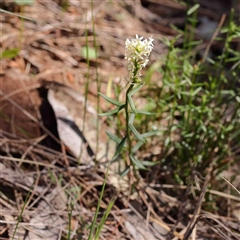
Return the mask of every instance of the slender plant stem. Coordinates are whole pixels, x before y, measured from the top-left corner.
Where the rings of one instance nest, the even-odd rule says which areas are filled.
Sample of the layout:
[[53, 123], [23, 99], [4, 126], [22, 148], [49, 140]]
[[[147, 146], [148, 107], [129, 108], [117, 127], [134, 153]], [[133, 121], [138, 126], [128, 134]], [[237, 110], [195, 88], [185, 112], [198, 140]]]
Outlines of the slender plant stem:
[[128, 109], [129, 105], [128, 95], [133, 88], [133, 86], [135, 85], [131, 84], [126, 92], [126, 102], [125, 106], [126, 122], [126, 134], [128, 142], [128, 161], [127, 163], [129, 167], [130, 165], [131, 160], [130, 157], [132, 149], [132, 145], [130, 133], [129, 124], [129, 113]]
[[34, 180], [31, 186], [29, 191], [28, 192], [22, 208], [20, 212], [20, 214], [17, 221], [13, 234], [12, 239], [15, 239], [15, 237], [19, 224], [22, 220], [22, 216], [26, 206], [27, 206], [28, 201], [32, 191], [34, 188], [35, 180]]
[[[97, 55], [97, 44], [95, 30], [94, 12], [94, 5], [92, 0], [91, 3], [91, 7], [92, 25], [92, 29], [94, 34], [93, 36], [94, 48]], [[100, 119], [98, 115], [97, 117], [97, 123], [96, 140], [97, 145], [96, 143], [95, 155], [97, 156], [98, 153], [100, 136], [99, 137]], [[98, 61], [96, 61], [96, 67], [95, 67], [97, 87], [97, 92], [99, 92], [101, 87], [101, 79], [99, 79], [98, 65]], [[100, 98], [98, 94], [97, 99], [97, 112], [101, 111], [100, 110]], [[96, 167], [98, 166], [97, 164], [96, 157], [95, 159], [95, 163]]]

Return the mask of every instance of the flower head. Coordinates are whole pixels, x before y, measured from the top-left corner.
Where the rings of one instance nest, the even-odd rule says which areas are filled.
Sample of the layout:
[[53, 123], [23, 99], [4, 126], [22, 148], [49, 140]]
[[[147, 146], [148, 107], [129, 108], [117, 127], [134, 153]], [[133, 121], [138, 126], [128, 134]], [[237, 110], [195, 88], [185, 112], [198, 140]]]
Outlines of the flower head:
[[154, 40], [151, 36], [148, 41], [147, 39], [143, 40], [142, 41], [143, 37], [138, 38], [138, 35], [136, 35], [136, 39], [130, 39], [132, 40], [126, 39], [125, 46], [125, 59], [127, 59], [128, 63], [128, 70], [130, 74], [131, 81], [134, 83], [142, 81], [141, 80], [141, 71], [147, 64], [149, 60], [149, 56], [154, 46], [153, 43]]

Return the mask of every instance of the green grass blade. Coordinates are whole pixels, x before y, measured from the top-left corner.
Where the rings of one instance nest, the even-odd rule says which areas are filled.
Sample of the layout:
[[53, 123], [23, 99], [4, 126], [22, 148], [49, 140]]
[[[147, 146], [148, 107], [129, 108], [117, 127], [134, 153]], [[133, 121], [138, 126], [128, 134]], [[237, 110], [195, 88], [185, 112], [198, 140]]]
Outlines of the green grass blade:
[[113, 197], [108, 205], [106, 210], [100, 222], [96, 232], [96, 236], [95, 239], [99, 239], [99, 237], [101, 230], [103, 227], [105, 222], [106, 222], [108, 215], [109, 215], [112, 208], [115, 202], [116, 198], [116, 196], [114, 199]]
[[190, 15], [197, 10], [200, 6], [200, 4], [196, 4], [187, 11], [187, 15]]
[[[103, 196], [107, 181], [109, 168], [110, 164], [110, 163], [109, 161], [105, 176], [102, 188], [99, 199], [97, 207], [95, 212], [93, 221], [90, 228], [90, 232], [88, 238], [88, 240], [96, 239], [98, 238], [93, 238], [94, 230], [96, 229], [97, 221], [97, 217], [99, 212], [100, 206]], [[101, 228], [99, 228], [98, 227], [97, 232], [101, 231]]]
[[30, 187], [30, 190], [28, 192], [22, 208], [20, 212], [20, 214], [17, 221], [13, 234], [12, 239], [15, 239], [15, 237], [19, 224], [21, 221], [23, 213], [28, 202], [29, 198], [31, 194], [32, 189], [33, 190], [35, 182], [35, 179]]

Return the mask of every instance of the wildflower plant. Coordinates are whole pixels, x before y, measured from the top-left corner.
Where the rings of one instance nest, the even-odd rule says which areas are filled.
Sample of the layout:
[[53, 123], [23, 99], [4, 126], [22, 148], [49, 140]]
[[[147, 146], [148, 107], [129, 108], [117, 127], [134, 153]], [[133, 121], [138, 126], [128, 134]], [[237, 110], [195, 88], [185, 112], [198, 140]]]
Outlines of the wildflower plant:
[[115, 153], [113, 157], [112, 156], [112, 161], [116, 161], [121, 153], [125, 152], [127, 167], [123, 174], [128, 173], [132, 166], [135, 174], [137, 169], [146, 169], [146, 167], [152, 164], [146, 161], [141, 161], [137, 159], [136, 154], [138, 150], [145, 142], [145, 138], [146, 138], [156, 133], [154, 132], [149, 132], [140, 134], [134, 126], [134, 120], [136, 114], [144, 114], [149, 115], [152, 113], [137, 110], [133, 101], [132, 96], [136, 93], [143, 87], [144, 83], [141, 78], [142, 74], [141, 73], [142, 69], [146, 66], [149, 61], [149, 57], [154, 46], [153, 43], [154, 39], [151, 37], [148, 39], [143, 40], [143, 37], [139, 37], [136, 34], [136, 38], [131, 40], [127, 39], [125, 43], [125, 59], [127, 59], [127, 66], [129, 73], [129, 86], [126, 92], [125, 102], [124, 103], [108, 97], [101, 93], [99, 93], [105, 100], [111, 103], [117, 107], [115, 109], [98, 115], [103, 116], [108, 116], [116, 114], [123, 110], [123, 114], [125, 111], [125, 135], [122, 139], [115, 135], [111, 133], [107, 132], [108, 136], [117, 143], [117, 148]]

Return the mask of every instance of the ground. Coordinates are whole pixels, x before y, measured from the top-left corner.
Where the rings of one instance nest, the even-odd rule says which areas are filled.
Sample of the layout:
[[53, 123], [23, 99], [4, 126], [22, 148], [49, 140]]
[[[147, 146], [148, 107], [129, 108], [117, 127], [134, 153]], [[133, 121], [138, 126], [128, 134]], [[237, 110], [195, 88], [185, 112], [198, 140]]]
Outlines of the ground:
[[[0, 126], [1, 180], [0, 189], [1, 193], [0, 236], [5, 239], [87, 239], [89, 234], [88, 226], [92, 221], [95, 212], [106, 171], [106, 158], [97, 167], [93, 167], [92, 157], [78, 165], [78, 160], [71, 149], [72, 145], [72, 137], [65, 126], [63, 135], [57, 131], [53, 105], [49, 106], [43, 91], [50, 89], [42, 83], [49, 82], [64, 84], [64, 90], [54, 84], [55, 99], [68, 106], [67, 114], [73, 116], [76, 124], [81, 127], [84, 116], [84, 108], [77, 99], [86, 97], [96, 113], [99, 105], [102, 111], [112, 108], [102, 99], [98, 100], [98, 91], [115, 98], [116, 87], [125, 88], [127, 84], [126, 62], [124, 58], [124, 45], [126, 38], [132, 38], [137, 34], [146, 38], [153, 36], [155, 45], [149, 65], [159, 61], [167, 52], [167, 48], [161, 40], [162, 36], [170, 40], [177, 35], [177, 31], [170, 27], [171, 23], [182, 29], [184, 28], [186, 7], [173, 1], [129, 1], [125, 4], [119, 1], [108, 2], [104, 1], [93, 1], [93, 5], [88, 1], [45, 1], [35, 0], [31, 5], [19, 5], [5, 1], [0, 6], [5, 12], [1, 14], [2, 30], [1, 49], [6, 55], [1, 58], [0, 81], [1, 85]], [[230, 186], [226, 194], [206, 188], [207, 179], [198, 179], [202, 189], [197, 186], [173, 186], [171, 173], [166, 173], [160, 168], [156, 168], [152, 172], [144, 173], [135, 193], [129, 194], [129, 185], [110, 173], [107, 185], [100, 208], [99, 221], [113, 198], [115, 203], [100, 235], [100, 239], [240, 239], [239, 216], [239, 197], [231, 193]], [[210, 22], [219, 23], [222, 14], [229, 14], [231, 6], [230, 1], [223, 1], [217, 4], [202, 0], [200, 4], [199, 17], [207, 17]], [[108, 141], [104, 130], [115, 130], [116, 126], [108, 122], [106, 118], [98, 118], [89, 106], [86, 117], [85, 138], [92, 143], [95, 136], [90, 131], [95, 127], [87, 125], [95, 118], [100, 120], [100, 146], [107, 146]], [[235, 205], [230, 207], [227, 213], [218, 209], [212, 212], [205, 210], [201, 212], [201, 205], [204, 200], [198, 192], [202, 192], [209, 194], [215, 194], [225, 206], [234, 200]], [[161, 153], [162, 145], [146, 150], [144, 157], [148, 157], [153, 150], [156, 156]], [[161, 75], [155, 72], [152, 77], [157, 86], [161, 86]], [[164, 184], [159, 184], [157, 179], [167, 174]], [[145, 101], [140, 98], [136, 104], [140, 105]], [[239, 7], [235, 0], [234, 6], [239, 13]], [[65, 86], [76, 91], [70, 93]], [[90, 48], [88, 57], [86, 53], [86, 47]], [[67, 104], [63, 98], [71, 100]], [[124, 95], [120, 93], [119, 98], [123, 99]], [[65, 136], [59, 141], [58, 136]], [[107, 149], [111, 154], [111, 146]]]

